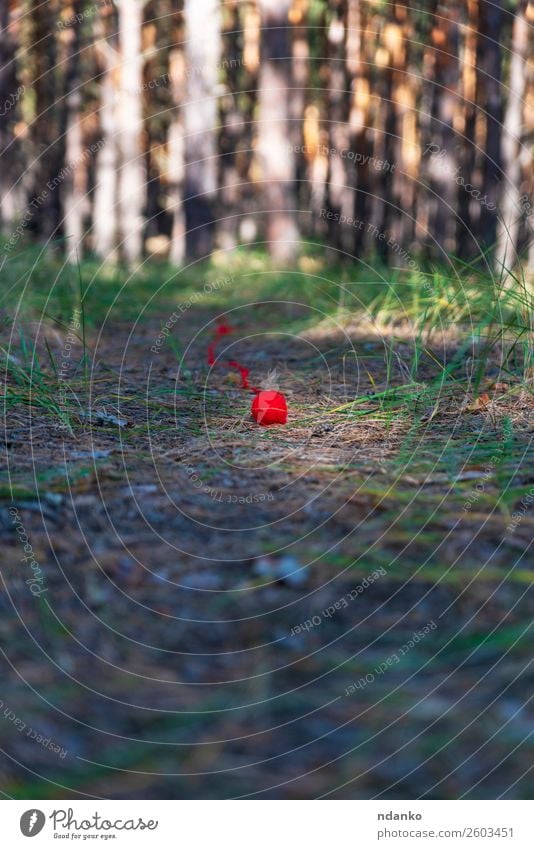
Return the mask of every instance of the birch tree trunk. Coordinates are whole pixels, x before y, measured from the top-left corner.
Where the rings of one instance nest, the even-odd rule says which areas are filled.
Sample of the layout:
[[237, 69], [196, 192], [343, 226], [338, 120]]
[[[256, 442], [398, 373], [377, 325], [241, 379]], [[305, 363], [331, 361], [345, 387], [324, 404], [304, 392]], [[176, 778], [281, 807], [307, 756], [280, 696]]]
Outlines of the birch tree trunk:
[[218, 187], [217, 172], [217, 129], [218, 121], [217, 88], [220, 58], [220, 9], [218, 0], [185, 0], [184, 9], [186, 36], [186, 57], [187, 97], [184, 106], [185, 138], [185, 205], [187, 229], [187, 255], [194, 258], [207, 256], [212, 252], [214, 240], [215, 208]]
[[116, 0], [119, 12], [119, 38], [121, 50], [121, 62], [119, 104], [119, 122], [118, 133], [120, 153], [119, 190], [119, 222], [121, 238], [121, 254], [128, 265], [136, 264], [141, 258], [143, 250], [143, 213], [146, 183], [146, 171], [142, 144], [143, 124], [142, 98], [143, 70], [142, 40], [143, 0]]
[[262, 30], [262, 59], [260, 68], [258, 150], [264, 190], [263, 198], [267, 219], [267, 240], [271, 256], [275, 261], [288, 264], [293, 262], [297, 256], [299, 235], [296, 220], [296, 200], [294, 187], [295, 171], [295, 158], [291, 148], [289, 125], [289, 108], [291, 69], [291, 54], [288, 15], [292, 0], [259, 0]]

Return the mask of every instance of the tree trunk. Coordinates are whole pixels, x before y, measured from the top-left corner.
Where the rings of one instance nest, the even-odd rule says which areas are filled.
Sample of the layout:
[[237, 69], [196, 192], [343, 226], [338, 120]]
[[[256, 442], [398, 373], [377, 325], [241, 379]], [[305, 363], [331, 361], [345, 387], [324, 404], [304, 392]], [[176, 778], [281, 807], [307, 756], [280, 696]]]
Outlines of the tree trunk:
[[121, 252], [125, 262], [131, 265], [140, 261], [143, 250], [143, 214], [146, 186], [146, 170], [142, 143], [143, 131], [143, 104], [142, 100], [143, 70], [142, 42], [141, 35], [143, 19], [143, 3], [138, 0], [116, 0], [119, 12], [119, 38], [121, 50], [121, 62], [119, 104], [119, 124], [118, 133], [120, 153], [119, 190], [119, 209], [121, 240]]
[[[82, 99], [80, 65], [81, 29], [78, 25], [68, 29], [68, 46], [69, 54], [67, 62], [66, 83], [66, 140], [65, 144], [66, 166], [66, 176], [64, 184], [63, 206], [66, 260], [74, 265], [82, 258], [83, 246], [83, 221], [87, 182], [87, 169], [83, 147], [81, 116]], [[74, 16], [81, 13], [83, 5], [82, 0], [72, 0], [70, 11]]]
[[414, 236], [416, 163], [418, 159], [415, 147], [416, 139], [416, 94], [414, 86], [415, 75], [408, 74], [408, 51], [413, 40], [412, 27], [407, 2], [395, 2], [394, 7], [394, 20], [390, 26], [387, 41], [390, 57], [392, 78], [391, 95], [391, 136], [389, 148], [393, 155], [387, 158], [383, 167], [377, 166], [383, 178], [383, 184], [390, 186], [392, 203], [389, 228], [389, 233], [396, 243], [408, 248]]
[[[371, 88], [368, 67], [365, 60], [363, 40], [366, 13], [360, 0], [348, 0], [346, 55], [346, 66], [350, 84], [350, 100], [349, 123], [350, 146], [355, 158], [355, 180], [354, 217], [359, 221], [365, 221], [369, 205], [370, 177], [369, 161], [372, 151], [369, 139], [369, 113], [371, 98]], [[353, 251], [356, 256], [362, 249], [364, 237], [364, 230], [357, 226], [354, 230]]]
[[524, 143], [521, 149], [521, 161], [524, 177], [524, 183], [525, 197], [523, 198], [525, 217], [523, 233], [527, 252], [525, 270], [530, 282], [534, 281], [534, 167], [532, 155], [532, 142], [534, 138], [534, 0], [529, 0], [526, 9], [526, 17], [529, 28], [529, 41], [525, 73], [526, 79], [523, 118], [524, 130]]
[[501, 215], [499, 220], [496, 253], [496, 270], [498, 274], [514, 267], [518, 258], [518, 239], [520, 223], [523, 211], [520, 204], [521, 162], [522, 133], [523, 129], [523, 101], [526, 83], [526, 62], [529, 43], [529, 25], [526, 19], [526, 10], [527, 0], [522, 0], [514, 18], [507, 102], [504, 120], [502, 146], [503, 168], [503, 189], [501, 201]]
[[24, 92], [24, 86], [19, 84], [17, 77], [16, 60], [16, 42], [13, 31], [14, 25], [10, 18], [10, 4], [5, 0], [0, 7], [0, 154], [2, 161], [0, 172], [0, 231], [8, 232], [24, 204], [20, 182], [21, 172], [19, 150], [20, 146], [15, 137], [14, 128], [20, 112], [20, 100]]
[[169, 258], [172, 264], [179, 266], [183, 265], [186, 255], [186, 222], [184, 204], [185, 152], [185, 138], [183, 116], [182, 111], [185, 98], [186, 84], [186, 72], [184, 51], [180, 48], [173, 48], [169, 55], [169, 68], [173, 102], [173, 114], [168, 133], [168, 154], [169, 210], [172, 216], [172, 228]]
[[97, 36], [96, 49], [102, 71], [100, 90], [100, 130], [102, 145], [96, 156], [95, 169], [95, 183], [93, 213], [93, 248], [99, 257], [109, 262], [114, 262], [118, 259], [117, 180], [119, 161], [117, 142], [117, 101], [119, 66], [119, 58], [112, 42], [107, 36], [108, 10], [103, 8], [96, 26]]
[[61, 127], [64, 111], [57, 105], [63, 90], [62, 69], [57, 60], [58, 30], [50, 25], [50, 20], [59, 20], [59, 6], [57, 0], [50, 0], [45, 4], [37, 0], [31, 0], [32, 38], [38, 49], [33, 51], [31, 58], [34, 64], [32, 70], [34, 75], [33, 86], [35, 117], [31, 125], [30, 144], [33, 163], [30, 167], [30, 208], [34, 213], [31, 223], [31, 229], [48, 241], [61, 234], [61, 183], [56, 183], [65, 161], [65, 140], [62, 136]]
[[215, 205], [217, 193], [217, 129], [218, 119], [217, 88], [220, 57], [220, 10], [218, 0], [185, 0], [184, 7], [186, 34], [186, 51], [187, 97], [184, 105], [185, 139], [185, 205], [187, 229], [187, 255], [193, 258], [209, 256], [214, 244]]
[[440, 261], [447, 260], [456, 250], [456, 220], [458, 189], [456, 181], [457, 167], [456, 145], [457, 139], [454, 123], [458, 108], [459, 66], [458, 60], [459, 48], [459, 11], [454, 3], [446, 6], [439, 3], [435, 12], [430, 39], [433, 63], [432, 74], [433, 86], [431, 110], [431, 146], [425, 153], [425, 162], [432, 191], [430, 199], [431, 211], [429, 225], [429, 233], [435, 245], [435, 254]]
[[[462, 121], [458, 133], [461, 140], [458, 150], [457, 161], [460, 168], [459, 174], [466, 183], [473, 184], [476, 178], [476, 156], [475, 133], [477, 118], [476, 98], [477, 88], [477, 56], [479, 13], [479, 0], [467, 0], [467, 22], [463, 50], [462, 73], [462, 91], [463, 109], [461, 115]], [[456, 238], [458, 255], [465, 260], [472, 259], [478, 252], [476, 233], [478, 208], [468, 191], [460, 190], [458, 194], [457, 209], [458, 209]]]
[[497, 221], [497, 206], [499, 201], [501, 177], [501, 132], [502, 110], [501, 59], [500, 35], [503, 22], [503, 14], [500, 0], [480, 0], [479, 21], [479, 39], [477, 55], [477, 106], [485, 115], [485, 148], [481, 168], [480, 193], [484, 200], [480, 205], [479, 233], [480, 251], [483, 253], [495, 247]]
[[352, 251], [354, 229], [345, 223], [352, 216], [354, 203], [354, 190], [350, 184], [353, 179], [354, 166], [349, 159], [349, 127], [347, 119], [349, 109], [348, 84], [345, 67], [345, 49], [347, 5], [346, 0], [330, 0], [332, 15], [327, 33], [329, 65], [328, 88], [328, 125], [329, 129], [328, 176], [328, 198], [327, 207], [332, 216], [329, 220], [329, 230], [328, 237], [329, 245], [345, 253]]
[[308, 163], [303, 147], [304, 118], [307, 104], [310, 67], [309, 59], [310, 43], [306, 17], [309, 4], [308, 0], [293, 0], [289, 15], [292, 26], [292, 77], [291, 81], [292, 89], [290, 100], [290, 126], [291, 142], [295, 150], [295, 167], [297, 207], [300, 213], [299, 229], [306, 230], [310, 234], [312, 229], [309, 214], [310, 200], [307, 188], [309, 182]]
[[291, 140], [289, 126], [289, 109], [291, 70], [291, 56], [288, 14], [292, 0], [260, 0], [262, 31], [262, 56], [259, 85], [259, 128], [258, 151], [264, 191], [263, 197], [267, 220], [267, 240], [271, 256], [277, 262], [290, 264], [297, 258], [299, 236], [296, 220], [295, 171], [295, 158], [291, 148]]
[[[392, 40], [398, 41], [398, 29], [392, 18], [393, 10], [387, 6], [389, 17], [384, 23], [383, 16], [375, 16], [376, 26], [379, 31], [379, 40], [374, 52], [373, 61], [376, 82], [374, 139], [373, 154], [375, 161], [380, 161], [394, 163], [395, 150], [394, 139], [396, 120], [393, 105], [393, 58], [391, 54]], [[378, 235], [387, 233], [391, 224], [393, 194], [391, 177], [383, 171], [373, 169], [371, 176], [371, 195], [372, 199], [366, 236], [369, 253], [377, 253], [386, 259], [388, 251], [385, 238]]]
[[221, 105], [221, 130], [219, 142], [220, 164], [220, 186], [221, 216], [218, 223], [218, 242], [223, 250], [230, 251], [236, 246], [239, 220], [238, 214], [242, 204], [242, 191], [237, 166], [244, 128], [244, 121], [238, 105], [239, 94], [243, 86], [239, 84], [242, 78], [241, 72], [242, 57], [239, 6], [237, 0], [230, 0], [224, 7], [225, 21], [223, 40], [223, 66], [225, 70], [225, 90]]

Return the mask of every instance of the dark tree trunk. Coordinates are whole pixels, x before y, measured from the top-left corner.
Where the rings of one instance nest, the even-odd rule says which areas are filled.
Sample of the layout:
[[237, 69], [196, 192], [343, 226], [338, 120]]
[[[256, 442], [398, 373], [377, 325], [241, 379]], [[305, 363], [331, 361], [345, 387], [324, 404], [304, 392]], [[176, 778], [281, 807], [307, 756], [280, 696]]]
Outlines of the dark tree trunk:
[[477, 56], [477, 105], [485, 114], [486, 133], [484, 155], [481, 168], [480, 195], [485, 199], [480, 208], [479, 231], [480, 251], [484, 252], [493, 247], [496, 241], [497, 211], [502, 176], [501, 141], [502, 114], [501, 55], [500, 39], [502, 38], [503, 14], [500, 0], [480, 0], [479, 37]]
[[[350, 84], [349, 136], [351, 149], [354, 153], [355, 166], [354, 171], [355, 181], [354, 216], [359, 221], [365, 222], [369, 209], [370, 175], [369, 159], [372, 153], [372, 148], [369, 132], [369, 116], [371, 88], [368, 68], [365, 58], [363, 38], [366, 13], [361, 0], [348, 0], [346, 58], [347, 72]], [[354, 229], [353, 248], [355, 255], [361, 251], [365, 233], [359, 226]]]
[[[475, 131], [477, 116], [476, 100], [477, 92], [477, 56], [479, 13], [479, 0], [467, 0], [467, 21], [463, 52], [462, 77], [463, 123], [457, 161], [460, 168], [459, 173], [466, 183], [472, 184], [476, 177], [476, 160]], [[472, 259], [478, 252], [478, 241], [476, 233], [479, 211], [470, 194], [463, 190], [458, 193], [457, 207], [458, 211], [456, 240], [458, 255], [467, 260]]]
[[433, 94], [431, 108], [431, 146], [425, 153], [425, 162], [432, 192], [430, 198], [431, 211], [429, 223], [429, 235], [433, 244], [433, 253], [441, 262], [454, 253], [456, 246], [456, 216], [458, 189], [456, 178], [458, 165], [456, 152], [457, 136], [453, 125], [458, 108], [459, 66], [458, 60], [459, 48], [459, 11], [455, 3], [446, 7], [439, 4], [435, 14], [430, 38], [433, 56]]
[[58, 104], [63, 93], [62, 69], [57, 63], [58, 42], [57, 37], [58, 29], [49, 25], [51, 20], [58, 20], [60, 8], [57, 0], [50, 0], [45, 4], [38, 0], [31, 0], [32, 16], [32, 39], [40, 47], [33, 52], [33, 86], [35, 102], [35, 117], [31, 126], [31, 154], [35, 164], [31, 167], [30, 180], [30, 209], [34, 212], [30, 226], [36, 234], [48, 241], [61, 235], [61, 190], [60, 173], [65, 161], [65, 139], [62, 131], [64, 120], [64, 111]]

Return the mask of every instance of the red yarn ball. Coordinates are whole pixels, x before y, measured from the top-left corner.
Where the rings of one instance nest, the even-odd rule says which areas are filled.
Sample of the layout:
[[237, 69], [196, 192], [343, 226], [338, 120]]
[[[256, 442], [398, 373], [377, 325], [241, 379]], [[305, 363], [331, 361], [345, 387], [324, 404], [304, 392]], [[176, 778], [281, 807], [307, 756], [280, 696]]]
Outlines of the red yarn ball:
[[277, 424], [285, 424], [287, 421], [287, 406], [286, 401], [283, 395], [276, 391], [261, 391], [256, 394], [252, 403], [251, 411], [253, 417], [257, 423], [263, 426]]

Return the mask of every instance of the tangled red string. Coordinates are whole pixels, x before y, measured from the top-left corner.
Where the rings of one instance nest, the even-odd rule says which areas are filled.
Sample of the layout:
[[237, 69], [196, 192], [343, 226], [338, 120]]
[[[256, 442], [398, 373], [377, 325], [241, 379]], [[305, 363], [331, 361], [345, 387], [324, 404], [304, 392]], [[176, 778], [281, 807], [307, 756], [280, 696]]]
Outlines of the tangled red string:
[[[235, 360], [230, 360], [227, 365], [239, 371], [241, 378], [241, 388], [250, 391], [255, 395], [251, 408], [251, 413], [256, 422], [261, 425], [283, 424], [287, 423], [287, 404], [284, 396], [279, 392], [272, 390], [263, 390], [258, 387], [251, 387], [248, 380], [250, 370]], [[216, 346], [218, 338], [232, 332], [233, 328], [228, 324], [220, 323], [215, 330], [215, 340], [208, 345], [207, 360], [209, 367], [214, 366], [216, 362]]]

